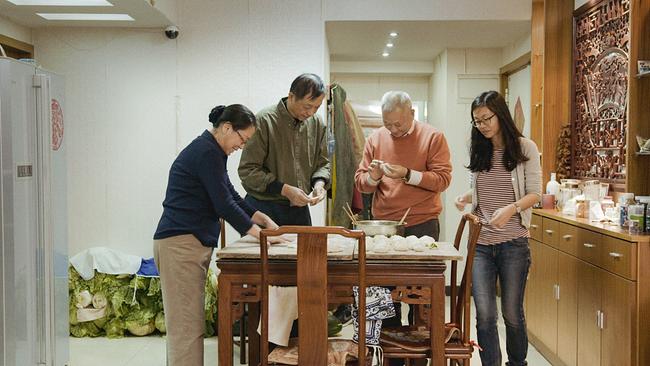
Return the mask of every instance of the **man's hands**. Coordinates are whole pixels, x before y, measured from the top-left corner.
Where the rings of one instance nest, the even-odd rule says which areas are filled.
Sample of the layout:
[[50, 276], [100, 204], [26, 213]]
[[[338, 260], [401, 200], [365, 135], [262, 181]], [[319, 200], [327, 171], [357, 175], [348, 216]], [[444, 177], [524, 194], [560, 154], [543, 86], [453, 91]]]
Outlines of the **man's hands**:
[[310, 205], [315, 205], [322, 201], [326, 196], [325, 183], [323, 180], [317, 180], [314, 185], [313, 190], [310, 194], [311, 200]]
[[325, 182], [321, 180], [317, 180], [315, 184], [312, 192], [308, 195], [301, 189], [287, 184], [284, 184], [281, 191], [281, 195], [289, 199], [291, 206], [302, 207], [308, 205], [315, 205], [322, 201], [326, 197]]
[[286, 184], [284, 184], [281, 191], [281, 195], [289, 199], [291, 206], [303, 207], [312, 202], [312, 198], [309, 197], [302, 189]]
[[378, 160], [374, 159], [376, 160], [372, 160], [368, 168], [368, 172], [370, 176], [370, 178], [374, 180], [374, 181], [378, 181], [383, 177], [384, 173], [381, 167], [383, 163], [382, 161]]
[[382, 165], [382, 169], [384, 173], [384, 175], [390, 178], [396, 179], [400, 179], [405, 178], [408, 172], [407, 168], [400, 165], [394, 164], [385, 163]]
[[400, 165], [394, 164], [390, 164], [379, 160], [373, 159], [368, 168], [368, 172], [371, 179], [375, 181], [378, 181], [384, 176], [395, 179], [400, 179], [405, 178], [408, 172], [407, 168]]

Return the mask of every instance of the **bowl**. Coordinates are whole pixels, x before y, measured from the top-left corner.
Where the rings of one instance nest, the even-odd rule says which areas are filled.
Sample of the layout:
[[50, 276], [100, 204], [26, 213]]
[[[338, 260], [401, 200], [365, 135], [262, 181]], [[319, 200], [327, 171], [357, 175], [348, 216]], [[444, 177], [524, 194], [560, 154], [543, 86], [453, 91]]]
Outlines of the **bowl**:
[[404, 235], [404, 228], [406, 223], [401, 224], [397, 221], [387, 220], [363, 220], [358, 222], [354, 226], [355, 229], [361, 230], [368, 236], [383, 235], [387, 236], [398, 235]]

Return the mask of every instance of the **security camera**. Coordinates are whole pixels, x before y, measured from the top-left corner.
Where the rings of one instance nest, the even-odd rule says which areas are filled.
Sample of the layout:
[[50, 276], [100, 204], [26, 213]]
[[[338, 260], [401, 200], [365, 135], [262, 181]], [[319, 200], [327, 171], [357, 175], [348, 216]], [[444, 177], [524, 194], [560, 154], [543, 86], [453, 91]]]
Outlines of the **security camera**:
[[171, 26], [166, 27], [165, 32], [166, 37], [170, 39], [175, 39], [177, 38], [179, 34], [179, 28], [173, 25], [169, 25]]

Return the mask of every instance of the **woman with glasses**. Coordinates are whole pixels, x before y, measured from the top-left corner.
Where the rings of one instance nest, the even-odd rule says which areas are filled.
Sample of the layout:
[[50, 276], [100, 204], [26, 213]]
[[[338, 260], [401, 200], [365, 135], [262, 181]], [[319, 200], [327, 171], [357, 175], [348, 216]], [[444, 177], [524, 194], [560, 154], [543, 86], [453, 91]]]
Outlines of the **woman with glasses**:
[[[255, 131], [256, 120], [254, 114], [245, 106], [238, 104], [227, 106], [216, 106], [208, 116], [212, 126], [188, 145], [178, 156], [171, 166], [165, 200], [163, 204], [163, 213], [154, 236], [154, 257], [160, 275], [167, 333], [167, 365], [203, 365], [204, 303], [204, 291], [207, 272], [213, 249], [217, 246], [220, 229], [219, 219], [223, 218], [242, 235], [247, 233], [259, 238], [260, 225], [269, 228], [277, 228], [276, 224], [266, 215], [254, 209], [242, 199], [231, 184], [226, 168], [228, 155], [242, 147]], [[270, 242], [283, 241], [271, 237]]]
[[523, 304], [525, 286], [530, 263], [530, 251], [528, 246], [529, 228], [533, 207], [541, 198], [541, 176], [540, 155], [534, 142], [524, 137], [516, 127], [503, 97], [497, 91], [487, 91], [476, 97], [471, 106], [471, 140], [469, 169], [472, 174], [471, 189], [455, 199], [455, 206], [462, 211], [467, 204], [471, 204], [473, 213], [481, 219], [483, 225], [478, 241], [474, 262], [472, 292], [476, 307], [478, 342], [483, 349], [480, 353], [481, 361], [484, 366], [500, 366], [502, 358], [497, 327], [496, 280], [500, 281], [502, 313], [506, 327], [506, 344], [509, 366], [526, 365], [528, 342]]

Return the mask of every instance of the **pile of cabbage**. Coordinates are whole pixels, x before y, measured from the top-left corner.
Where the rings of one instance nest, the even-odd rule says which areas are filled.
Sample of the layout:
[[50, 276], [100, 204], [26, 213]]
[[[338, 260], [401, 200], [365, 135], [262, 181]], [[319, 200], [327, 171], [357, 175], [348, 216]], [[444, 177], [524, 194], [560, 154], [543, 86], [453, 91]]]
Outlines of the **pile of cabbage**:
[[[70, 334], [75, 337], [92, 337], [105, 336], [109, 338], [120, 338], [128, 334], [139, 336], [149, 335], [155, 332], [165, 333], [164, 313], [160, 281], [158, 277], [145, 277], [130, 275], [113, 275], [98, 273], [91, 279], [86, 282], [71, 265], [68, 270], [69, 278], [69, 304]], [[217, 317], [217, 276], [209, 269], [205, 290], [205, 337], [216, 335]]]

